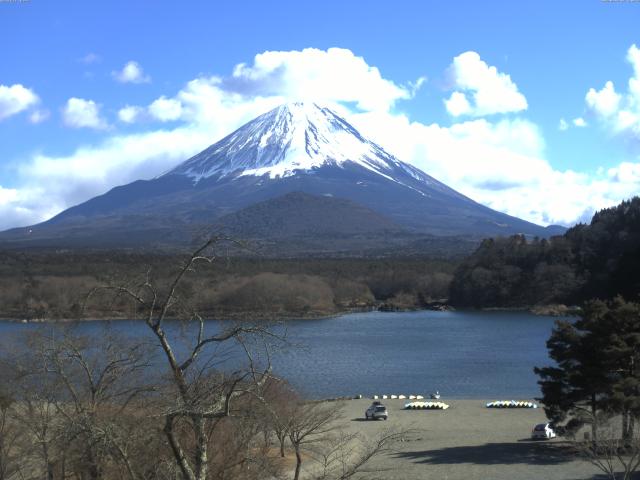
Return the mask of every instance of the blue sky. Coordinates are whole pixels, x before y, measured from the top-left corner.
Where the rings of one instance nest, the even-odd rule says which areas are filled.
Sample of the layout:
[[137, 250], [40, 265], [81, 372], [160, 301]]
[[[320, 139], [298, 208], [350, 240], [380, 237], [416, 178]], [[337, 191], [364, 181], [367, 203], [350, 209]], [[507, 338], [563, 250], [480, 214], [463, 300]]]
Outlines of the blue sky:
[[362, 131], [403, 160], [411, 162], [451, 186], [489, 206], [540, 223], [571, 223], [588, 219], [592, 212], [638, 193], [640, 185], [640, 79], [639, 36], [640, 2], [587, 0], [573, 1], [489, 2], [217, 2], [0, 0], [0, 228], [32, 224], [121, 183], [155, 176], [212, 143], [251, 118], [286, 100], [312, 99], [335, 107]]

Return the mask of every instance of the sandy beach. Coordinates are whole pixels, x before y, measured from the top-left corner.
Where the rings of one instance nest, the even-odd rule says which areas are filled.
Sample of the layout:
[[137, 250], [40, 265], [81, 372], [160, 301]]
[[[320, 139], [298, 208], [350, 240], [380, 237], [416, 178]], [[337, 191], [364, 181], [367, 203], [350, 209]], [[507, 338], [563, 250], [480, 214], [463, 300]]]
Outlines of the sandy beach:
[[488, 401], [504, 399], [472, 400], [443, 399], [451, 407], [446, 410], [404, 410], [403, 406], [409, 400], [383, 400], [389, 411], [389, 420], [368, 421], [364, 419], [364, 412], [371, 403], [372, 399], [349, 400], [344, 402], [344, 416], [341, 422], [349, 431], [356, 431], [368, 436], [373, 436], [389, 428], [412, 430], [402, 441], [397, 443], [397, 452], [375, 458], [372, 465], [383, 470], [377, 477], [388, 479], [462, 479], [526, 480], [535, 478], [553, 480], [572, 480], [597, 478], [599, 471], [592, 465], [569, 454], [566, 441], [561, 438], [545, 441], [530, 441], [531, 430], [536, 423], [544, 423], [546, 419], [543, 409], [490, 409], [485, 406]]

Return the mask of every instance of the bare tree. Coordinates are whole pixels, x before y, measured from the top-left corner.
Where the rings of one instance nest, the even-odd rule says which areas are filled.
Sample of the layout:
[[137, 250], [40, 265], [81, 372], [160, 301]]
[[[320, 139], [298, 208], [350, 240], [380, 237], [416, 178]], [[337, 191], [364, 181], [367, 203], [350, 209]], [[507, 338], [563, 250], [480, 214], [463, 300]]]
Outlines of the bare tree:
[[259, 419], [265, 439], [265, 444], [269, 445], [269, 437], [273, 434], [277, 438], [280, 457], [284, 458], [286, 455], [285, 449], [286, 443], [289, 437], [289, 430], [291, 425], [291, 421], [297, 410], [302, 400], [299, 395], [284, 379], [273, 377], [265, 384], [263, 391], [259, 410], [261, 414]]
[[261, 424], [252, 412], [256, 412], [257, 403], [249, 402], [241, 406], [235, 406], [245, 413], [219, 419], [215, 424], [211, 436], [210, 443], [216, 445], [210, 455], [209, 479], [214, 480], [234, 479], [253, 480], [261, 480], [267, 478], [281, 478], [284, 464], [276, 458], [270, 448], [261, 441]]
[[30, 458], [30, 468], [34, 478], [42, 478], [48, 480], [54, 480], [56, 462], [58, 458], [58, 452], [63, 450], [60, 437], [59, 420], [48, 385], [44, 383], [39, 383], [36, 388], [26, 389], [17, 381], [14, 385], [19, 393], [21, 401], [21, 408], [15, 411], [15, 421], [22, 428], [24, 433], [30, 440], [30, 448], [26, 448], [21, 451], [22, 456]]
[[[168, 370], [168, 383], [165, 395], [171, 399], [158, 414], [163, 418], [163, 429], [175, 462], [184, 480], [204, 480], [209, 478], [210, 451], [216, 447], [211, 444], [211, 425], [223, 418], [235, 415], [234, 402], [246, 396], [259, 395], [260, 389], [269, 376], [271, 370], [268, 353], [268, 339], [275, 338], [265, 327], [236, 324], [213, 334], [206, 331], [204, 319], [191, 307], [188, 296], [181, 296], [180, 289], [183, 280], [201, 264], [211, 264], [217, 257], [215, 248], [220, 246], [224, 239], [216, 236], [210, 239], [192, 253], [180, 267], [175, 275], [164, 288], [152, 280], [151, 271], [139, 282], [93, 289], [91, 296], [102, 290], [109, 290], [133, 301], [148, 327], [158, 342]], [[232, 341], [246, 354], [247, 365], [230, 372], [220, 367], [221, 359], [215, 356], [216, 348]], [[177, 345], [177, 341], [166, 328], [169, 317], [179, 317], [185, 320], [186, 329], [192, 332], [190, 345], [181, 351]], [[256, 338], [264, 339], [266, 362], [260, 369], [253, 356], [252, 343]]]
[[383, 470], [379, 467], [370, 468], [370, 461], [377, 456], [394, 451], [394, 444], [410, 432], [406, 431], [389, 430], [372, 439], [367, 439], [356, 433], [349, 433], [339, 430], [336, 434], [330, 436], [310, 450], [313, 459], [320, 468], [318, 473], [314, 476], [314, 480], [346, 480], [353, 477], [359, 473], [378, 474]]
[[[100, 345], [91, 338], [75, 335], [70, 331], [56, 332], [52, 335], [37, 335], [30, 339], [31, 355], [35, 354], [39, 363], [33, 371], [24, 373], [22, 383], [26, 392], [26, 411], [35, 414], [35, 418], [26, 422], [32, 426], [32, 435], [42, 443], [42, 454], [48, 470], [50, 462], [48, 447], [52, 415], [56, 415], [54, 434], [64, 469], [70, 468], [90, 479], [98, 479], [108, 475], [115, 476], [114, 468], [121, 468], [122, 472], [118, 476], [135, 480], [139, 477], [129, 450], [138, 438], [130, 432], [139, 431], [144, 422], [140, 420], [132, 422], [143, 407], [139, 403], [147, 393], [154, 391], [154, 386], [145, 383], [143, 373], [149, 365], [149, 350], [147, 345], [129, 342], [122, 337], [106, 331], [100, 337]], [[48, 396], [41, 398], [42, 384], [47, 384]]]
[[309, 457], [312, 463], [306, 475], [315, 480], [346, 480], [360, 473], [381, 473], [380, 467], [369, 468], [371, 460], [375, 457], [393, 450], [393, 444], [410, 432], [406, 430], [400, 431], [390, 430], [384, 432], [372, 439], [364, 437], [357, 433], [347, 433], [340, 424], [343, 414], [343, 405], [335, 402], [305, 402], [299, 401], [290, 416], [287, 428], [289, 440], [296, 456], [296, 463], [293, 479], [299, 480], [304, 458]]
[[13, 420], [13, 414], [16, 407], [14, 399], [8, 394], [0, 391], [0, 480], [10, 480], [17, 478], [23, 466], [22, 458], [20, 454], [20, 444], [24, 439], [24, 435], [19, 427]]
[[597, 440], [591, 440], [586, 438], [582, 441], [575, 441], [574, 445], [579, 455], [586, 459], [606, 475], [610, 480], [631, 480], [640, 466], [640, 436], [637, 432], [630, 438], [622, 429], [614, 427], [613, 418], [608, 419], [600, 419], [592, 424], [597, 430]]
[[293, 480], [299, 480], [303, 459], [303, 451], [311, 449], [314, 445], [327, 440], [328, 435], [336, 429], [334, 422], [342, 416], [342, 405], [333, 403], [325, 403], [319, 402], [307, 403], [299, 402], [292, 414], [290, 418], [287, 430], [289, 439], [294, 450], [296, 458], [296, 463]]

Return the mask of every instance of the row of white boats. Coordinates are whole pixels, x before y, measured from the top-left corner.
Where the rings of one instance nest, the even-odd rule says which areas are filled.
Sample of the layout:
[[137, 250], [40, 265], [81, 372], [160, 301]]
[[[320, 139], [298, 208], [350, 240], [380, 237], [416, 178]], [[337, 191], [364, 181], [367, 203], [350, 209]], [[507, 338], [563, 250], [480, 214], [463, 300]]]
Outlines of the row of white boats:
[[399, 395], [373, 395], [372, 399], [377, 400], [384, 399], [401, 399], [420, 400], [424, 399], [424, 396], [420, 395], [405, 395], [401, 394]]
[[[485, 407], [489, 408], [538, 408], [536, 403], [527, 401], [504, 400], [500, 401], [495, 401], [487, 403]], [[443, 402], [421, 401], [413, 402], [405, 404], [404, 409], [440, 409], [444, 410], [449, 408], [449, 405]]]
[[449, 405], [443, 402], [433, 402], [429, 401], [423, 402], [417, 401], [419, 402], [411, 402], [404, 405], [404, 409], [415, 410], [423, 409], [438, 410], [445, 410], [449, 408]]
[[[402, 394], [396, 395], [372, 395], [374, 400], [401, 399], [415, 400], [411, 402], [404, 404], [404, 409], [439, 409], [444, 410], [449, 408], [449, 405], [443, 402], [437, 401], [423, 401], [425, 396], [419, 395], [406, 395]], [[539, 408], [536, 403], [529, 401], [503, 400], [496, 400], [486, 404], [486, 408]], [[434, 394], [431, 395], [432, 399], [437, 400], [440, 396], [438, 392], [436, 397]]]
[[500, 401], [495, 401], [487, 403], [486, 406], [488, 408], [538, 408], [537, 404], [533, 402], [526, 401], [504, 400], [498, 400]]

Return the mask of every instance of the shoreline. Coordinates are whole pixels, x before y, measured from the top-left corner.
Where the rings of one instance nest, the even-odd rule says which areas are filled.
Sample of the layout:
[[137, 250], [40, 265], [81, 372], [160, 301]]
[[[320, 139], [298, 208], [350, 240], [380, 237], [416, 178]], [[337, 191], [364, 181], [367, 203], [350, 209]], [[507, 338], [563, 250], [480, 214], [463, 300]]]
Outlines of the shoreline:
[[484, 402], [484, 404], [496, 401], [529, 401], [537, 404], [538, 408], [542, 408], [542, 404], [533, 396], [497, 397], [488, 397], [484, 396], [478, 397], [462, 397], [458, 396], [452, 397], [441, 396], [438, 400], [429, 398], [430, 393], [418, 393], [418, 395], [422, 395], [423, 399], [409, 399], [405, 393], [406, 398], [402, 399], [398, 398], [389, 398], [385, 399], [379, 398], [375, 399], [370, 395], [364, 395], [360, 396], [356, 395], [333, 397], [328, 397], [320, 399], [308, 399], [314, 402], [347, 402], [352, 401], [371, 402], [375, 401], [388, 402], [402, 402], [406, 403], [414, 401], [425, 401], [442, 402], [447, 403], [448, 401], [455, 402], [459, 401], [466, 402]]
[[[431, 305], [401, 308], [391, 308], [383, 304], [377, 306], [346, 309], [334, 312], [271, 312], [267, 313], [261, 312], [210, 312], [204, 314], [205, 320], [262, 322], [296, 320], [318, 320], [329, 319], [351, 314], [375, 312], [390, 313], [417, 312], [421, 311], [430, 312], [460, 311], [483, 312], [526, 312], [538, 316], [574, 317], [579, 315], [581, 307], [552, 304], [548, 305], [513, 307], [490, 307], [459, 309], [445, 303], [438, 302]], [[129, 317], [119, 316], [112, 316], [84, 318], [37, 318], [33, 319], [8, 317], [0, 316], [0, 322], [28, 324], [40, 324], [107, 321], [136, 320]], [[170, 321], [177, 321], [182, 319], [176, 317], [166, 317]], [[144, 321], [142, 317], [138, 319]]]

